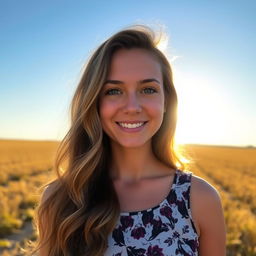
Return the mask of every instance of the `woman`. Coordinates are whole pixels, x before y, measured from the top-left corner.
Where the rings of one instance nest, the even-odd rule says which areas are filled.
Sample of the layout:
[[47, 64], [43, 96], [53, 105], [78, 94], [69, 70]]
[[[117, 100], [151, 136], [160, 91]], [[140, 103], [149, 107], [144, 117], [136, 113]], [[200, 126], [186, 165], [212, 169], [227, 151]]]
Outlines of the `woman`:
[[[91, 255], [95, 256], [148, 255], [162, 256], [169, 255], [180, 255], [225, 256], [225, 225], [220, 197], [218, 191], [204, 180], [185, 170], [174, 151], [174, 136], [176, 125], [177, 95], [173, 84], [171, 67], [166, 57], [158, 48], [154, 34], [148, 27], [138, 26], [118, 32], [103, 43], [90, 58], [73, 98], [71, 106], [71, 128], [61, 143], [57, 155], [55, 167], [59, 178], [47, 186], [37, 212], [37, 223], [39, 234], [37, 249], [40, 255]], [[61, 167], [65, 161], [65, 167]]]

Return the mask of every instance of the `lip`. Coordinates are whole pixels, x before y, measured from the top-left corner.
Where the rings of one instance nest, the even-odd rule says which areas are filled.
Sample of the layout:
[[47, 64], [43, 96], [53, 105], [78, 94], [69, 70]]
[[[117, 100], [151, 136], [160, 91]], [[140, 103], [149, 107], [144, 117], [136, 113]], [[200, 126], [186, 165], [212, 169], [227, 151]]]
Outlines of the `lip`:
[[[123, 121], [121, 122], [116, 122], [117, 126], [123, 131], [125, 132], [132, 133], [138, 132], [144, 129], [145, 126], [147, 125], [148, 121]], [[127, 128], [123, 127], [117, 123], [127, 123], [131, 124], [138, 123], [145, 123], [141, 126], [136, 128]]]

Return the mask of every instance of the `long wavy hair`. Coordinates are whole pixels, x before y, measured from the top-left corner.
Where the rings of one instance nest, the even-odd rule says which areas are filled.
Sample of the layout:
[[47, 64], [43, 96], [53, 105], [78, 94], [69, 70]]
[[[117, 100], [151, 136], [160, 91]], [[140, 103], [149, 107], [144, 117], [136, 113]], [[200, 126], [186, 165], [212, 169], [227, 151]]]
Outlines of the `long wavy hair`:
[[120, 213], [120, 209], [117, 196], [108, 173], [109, 159], [111, 159], [111, 150], [108, 136], [103, 131], [99, 116], [98, 106], [99, 94], [108, 75], [112, 56], [118, 50], [136, 48], [145, 49], [151, 54], [155, 56], [161, 65], [163, 80], [166, 109], [161, 127], [152, 139], [152, 149], [157, 159], [172, 168], [185, 169], [174, 148], [174, 139], [177, 117], [177, 97], [173, 82], [172, 70], [167, 58], [157, 47], [160, 40], [152, 30], [145, 26], [134, 26], [123, 30], [113, 35], [99, 46], [89, 59], [71, 102], [71, 126], [68, 132], [59, 145], [54, 164], [57, 177], [53, 182], [47, 184], [51, 189], [48, 197], [37, 206], [34, 220], [38, 233], [38, 238], [33, 252], [37, 251], [46, 244], [48, 249], [48, 256], [68, 256], [72, 255], [103, 256], [107, 246], [107, 237], [113, 230]]

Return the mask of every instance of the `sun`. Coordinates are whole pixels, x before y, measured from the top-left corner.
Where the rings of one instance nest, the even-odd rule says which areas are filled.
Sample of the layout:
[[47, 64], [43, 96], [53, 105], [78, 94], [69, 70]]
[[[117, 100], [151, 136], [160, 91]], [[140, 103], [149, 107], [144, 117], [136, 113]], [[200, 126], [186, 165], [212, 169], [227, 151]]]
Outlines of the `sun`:
[[175, 87], [178, 95], [178, 119], [175, 139], [178, 144], [187, 144], [191, 143], [200, 144], [218, 144], [223, 138], [223, 132], [228, 128], [223, 126], [226, 122], [227, 116], [227, 103], [222, 97], [222, 95], [218, 95], [217, 90], [214, 90], [214, 85], [211, 80], [190, 74], [181, 73], [176, 70], [174, 80]]

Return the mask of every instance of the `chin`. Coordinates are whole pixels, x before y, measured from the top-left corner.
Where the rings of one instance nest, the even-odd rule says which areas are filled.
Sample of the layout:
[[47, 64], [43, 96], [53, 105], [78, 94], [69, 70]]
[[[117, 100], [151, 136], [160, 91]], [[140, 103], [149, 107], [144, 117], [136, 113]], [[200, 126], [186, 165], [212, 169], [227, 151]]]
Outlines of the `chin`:
[[147, 145], [148, 143], [149, 142], [141, 141], [142, 142], [136, 141], [128, 141], [124, 142], [117, 142], [119, 146], [123, 148], [128, 148], [126, 149], [131, 148], [129, 149], [136, 148], [140, 148]]

